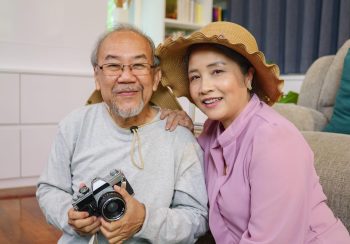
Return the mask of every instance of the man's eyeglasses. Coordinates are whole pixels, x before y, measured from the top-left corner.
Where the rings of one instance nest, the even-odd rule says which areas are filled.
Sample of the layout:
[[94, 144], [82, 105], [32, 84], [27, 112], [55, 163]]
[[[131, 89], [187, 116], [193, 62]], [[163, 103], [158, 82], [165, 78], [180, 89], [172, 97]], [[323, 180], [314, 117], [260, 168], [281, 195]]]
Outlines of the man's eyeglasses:
[[125, 67], [128, 66], [132, 74], [137, 76], [146, 75], [150, 74], [151, 69], [156, 67], [157, 66], [146, 63], [123, 64], [114, 63], [109, 63], [99, 66], [97, 65], [102, 71], [105, 76], [118, 76], [122, 74], [124, 70]]

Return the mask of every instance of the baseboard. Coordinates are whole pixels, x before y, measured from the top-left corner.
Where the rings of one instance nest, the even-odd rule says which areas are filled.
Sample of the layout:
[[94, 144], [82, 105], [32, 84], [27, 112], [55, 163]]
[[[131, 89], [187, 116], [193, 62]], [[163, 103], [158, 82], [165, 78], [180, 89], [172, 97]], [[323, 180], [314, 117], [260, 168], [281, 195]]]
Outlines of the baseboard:
[[19, 198], [30, 197], [34, 197], [35, 195], [36, 190], [36, 186], [31, 186], [27, 187], [10, 188], [6, 189], [0, 189], [0, 200], [4, 199]]

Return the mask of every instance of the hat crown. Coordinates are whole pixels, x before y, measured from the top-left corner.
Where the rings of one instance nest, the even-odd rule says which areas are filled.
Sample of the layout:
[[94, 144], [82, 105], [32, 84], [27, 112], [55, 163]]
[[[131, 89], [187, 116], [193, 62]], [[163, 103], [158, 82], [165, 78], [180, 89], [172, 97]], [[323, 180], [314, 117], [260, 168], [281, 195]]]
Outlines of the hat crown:
[[[255, 38], [254, 37], [248, 30], [241, 26], [237, 24], [229, 22], [225, 22], [224, 21], [220, 22], [215, 22], [211, 23], [199, 30], [199, 32], [203, 34], [207, 37], [211, 37], [216, 36], [221, 39], [226, 39], [232, 44], [239, 44], [244, 45], [246, 50], [250, 53], [254, 53], [259, 51], [257, 43]], [[218, 29], [220, 33], [218, 36]]]

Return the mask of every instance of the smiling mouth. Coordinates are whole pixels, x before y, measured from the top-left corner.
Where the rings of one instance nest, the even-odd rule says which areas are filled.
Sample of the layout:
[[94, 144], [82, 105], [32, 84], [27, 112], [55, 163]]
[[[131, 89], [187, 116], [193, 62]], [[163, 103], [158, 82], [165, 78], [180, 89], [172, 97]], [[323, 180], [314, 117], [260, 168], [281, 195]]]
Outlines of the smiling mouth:
[[123, 95], [128, 96], [129, 95], [133, 95], [139, 91], [122, 91], [115, 93], [118, 95]]
[[217, 97], [219, 98], [211, 98], [202, 100], [202, 103], [206, 105], [209, 105], [217, 102], [222, 100], [223, 98], [221, 97]]
[[117, 87], [112, 90], [112, 92], [116, 95], [126, 96], [130, 96], [134, 95], [139, 92], [143, 90], [142, 87], [129, 86], [127, 87]]

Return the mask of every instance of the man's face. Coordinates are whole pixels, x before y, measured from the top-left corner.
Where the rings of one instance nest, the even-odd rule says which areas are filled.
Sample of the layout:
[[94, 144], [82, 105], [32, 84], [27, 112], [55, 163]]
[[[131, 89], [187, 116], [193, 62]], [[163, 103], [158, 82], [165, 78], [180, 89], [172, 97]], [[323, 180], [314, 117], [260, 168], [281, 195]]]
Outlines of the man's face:
[[[149, 67], [153, 62], [152, 51], [147, 41], [143, 37], [136, 33], [129, 31], [121, 31], [112, 33], [105, 39], [101, 45], [97, 58], [98, 66], [105, 65], [102, 69], [107, 69], [105, 64], [109, 64], [126, 65], [121, 72], [117, 72], [113, 75], [108, 75], [98, 67], [95, 68], [95, 73], [96, 89], [101, 91], [103, 99], [114, 114], [124, 119], [137, 116], [142, 116], [142, 111], [149, 106], [149, 102], [153, 93], [157, 88], [160, 78], [160, 70]], [[149, 64], [146, 71], [141, 74], [132, 71], [129, 65], [134, 64]]]

